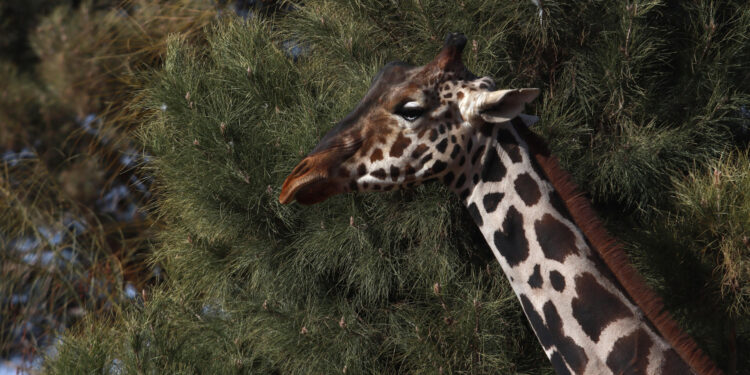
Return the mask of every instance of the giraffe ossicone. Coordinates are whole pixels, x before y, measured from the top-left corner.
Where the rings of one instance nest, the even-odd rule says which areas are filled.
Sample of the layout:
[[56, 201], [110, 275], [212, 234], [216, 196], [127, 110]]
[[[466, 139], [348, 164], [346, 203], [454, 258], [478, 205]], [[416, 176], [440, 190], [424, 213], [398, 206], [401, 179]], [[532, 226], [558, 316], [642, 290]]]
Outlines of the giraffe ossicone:
[[679, 328], [663, 309], [659, 299], [649, 290], [627, 262], [624, 254], [606, 234], [587, 203], [549, 154], [544, 143], [527, 128], [537, 120], [520, 112], [539, 95], [538, 88], [496, 90], [492, 78], [475, 76], [462, 64], [461, 55], [467, 39], [461, 34], [449, 34], [440, 53], [423, 67], [397, 62], [386, 64], [375, 77], [367, 93], [354, 110], [325, 135], [311, 153], [298, 164], [284, 182], [279, 200], [283, 203], [315, 204], [339, 193], [390, 190], [412, 187], [430, 180], [439, 180], [459, 195], [498, 260], [544, 350], [558, 374], [719, 374], [719, 370]]

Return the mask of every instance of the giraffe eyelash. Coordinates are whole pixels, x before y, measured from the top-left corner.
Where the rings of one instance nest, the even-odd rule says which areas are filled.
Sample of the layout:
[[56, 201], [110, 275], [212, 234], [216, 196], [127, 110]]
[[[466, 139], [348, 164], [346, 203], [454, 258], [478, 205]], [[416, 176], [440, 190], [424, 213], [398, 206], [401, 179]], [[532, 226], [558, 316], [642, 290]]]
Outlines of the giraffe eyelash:
[[414, 122], [426, 112], [426, 109], [422, 107], [420, 103], [415, 101], [409, 101], [398, 107], [394, 113], [398, 115], [404, 119], [409, 122]]

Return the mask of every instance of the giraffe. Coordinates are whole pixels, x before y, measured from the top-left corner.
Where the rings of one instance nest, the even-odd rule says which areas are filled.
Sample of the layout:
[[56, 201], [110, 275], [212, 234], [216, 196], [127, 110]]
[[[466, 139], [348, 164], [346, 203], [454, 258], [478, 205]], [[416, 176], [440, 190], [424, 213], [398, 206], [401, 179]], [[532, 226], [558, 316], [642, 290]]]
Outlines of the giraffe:
[[467, 39], [461, 34], [449, 34], [441, 51], [432, 61], [421, 67], [395, 61], [384, 66], [373, 79], [370, 88], [354, 110], [325, 135], [284, 181], [279, 198], [281, 203], [315, 204], [339, 193], [392, 190], [413, 187], [430, 180], [441, 181], [456, 193], [481, 231], [509, 281], [530, 324], [557, 374], [721, 374], [720, 370], [674, 322], [662, 304], [628, 262], [620, 246], [609, 237], [588, 202], [550, 154], [545, 143], [528, 128], [534, 119], [521, 113], [525, 105], [536, 98], [540, 90], [531, 88], [497, 90], [491, 77], [476, 77], [462, 64], [461, 55]]

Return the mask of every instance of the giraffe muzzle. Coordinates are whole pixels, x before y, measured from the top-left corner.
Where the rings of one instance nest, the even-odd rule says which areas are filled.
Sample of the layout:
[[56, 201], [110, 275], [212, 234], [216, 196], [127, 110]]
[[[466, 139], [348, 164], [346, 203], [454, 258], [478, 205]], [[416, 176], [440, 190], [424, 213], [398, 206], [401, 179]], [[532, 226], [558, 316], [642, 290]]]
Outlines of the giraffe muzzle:
[[296, 201], [301, 204], [309, 205], [321, 202], [325, 200], [331, 196], [341, 192], [339, 184], [332, 178], [328, 172], [326, 154], [315, 154], [307, 157], [301, 161], [284, 181], [279, 198], [280, 203], [287, 204]]

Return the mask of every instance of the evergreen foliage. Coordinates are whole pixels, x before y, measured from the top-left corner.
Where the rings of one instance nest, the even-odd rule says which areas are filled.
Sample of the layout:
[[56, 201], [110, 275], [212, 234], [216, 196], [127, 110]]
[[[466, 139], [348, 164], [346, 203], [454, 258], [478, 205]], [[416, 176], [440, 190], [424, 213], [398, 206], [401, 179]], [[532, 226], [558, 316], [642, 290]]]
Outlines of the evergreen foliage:
[[401, 59], [421, 64], [432, 59], [447, 31], [463, 31], [470, 39], [464, 57], [470, 71], [494, 77], [499, 87], [542, 87], [542, 99], [529, 111], [542, 116], [538, 130], [597, 204], [612, 230], [628, 244], [635, 263], [673, 309], [677, 318], [718, 363], [728, 371], [750, 369], [750, 324], [747, 293], [748, 271], [748, 120], [743, 116], [750, 92], [742, 83], [750, 79], [750, 7], [741, 0], [721, 3], [648, 1], [543, 1], [540, 9], [530, 2], [460, 1], [458, 6], [440, 1], [393, 2], [316, 0], [297, 5], [288, 13], [243, 20], [222, 17], [209, 30], [205, 44], [180, 34], [171, 36], [162, 69], [150, 75], [138, 112], [144, 125], [138, 131], [139, 139], [155, 161], [146, 167], [157, 176], [160, 198], [155, 207], [164, 223], [152, 261], [167, 270], [168, 280], [111, 320], [91, 318], [66, 335], [57, 357], [45, 364], [50, 373], [125, 371], [131, 373], [551, 373], [551, 369], [498, 265], [458, 200], [437, 184], [392, 193], [337, 196], [316, 207], [282, 206], [276, 201], [283, 178], [318, 139], [362, 98], [374, 73], [387, 61]]
[[27, 68], [33, 65], [37, 58], [29, 47], [28, 38], [29, 34], [40, 18], [49, 12], [57, 6], [70, 5], [73, 1], [64, 0], [60, 1], [36, 0], [6, 0], [0, 6], [0, 54], [3, 58], [14, 64]]
[[747, 255], [750, 244], [750, 192], [746, 188], [750, 183], [750, 160], [746, 152], [735, 152], [712, 162], [707, 170], [691, 172], [686, 178], [675, 181], [677, 206], [672, 222], [684, 239], [693, 239], [692, 249], [707, 263], [717, 265], [714, 284], [719, 285], [728, 314], [735, 319], [750, 316], [750, 260]]
[[167, 34], [178, 32], [195, 43], [200, 43], [203, 28], [216, 16], [216, 5], [200, 1], [171, 4], [135, 0], [119, 3], [103, 1], [69, 1], [8, 1], [0, 5], [0, 140], [0, 298], [0, 360], [21, 355], [34, 359], [36, 351], [44, 351], [59, 332], [88, 313], [103, 317], [116, 313], [121, 303], [129, 303], [136, 292], [150, 284], [159, 276], [145, 262], [152, 234], [153, 220], [137, 210], [152, 194], [147, 190], [148, 178], [133, 167], [143, 160], [127, 132], [141, 120], [135, 106], [145, 71], [160, 66]]

